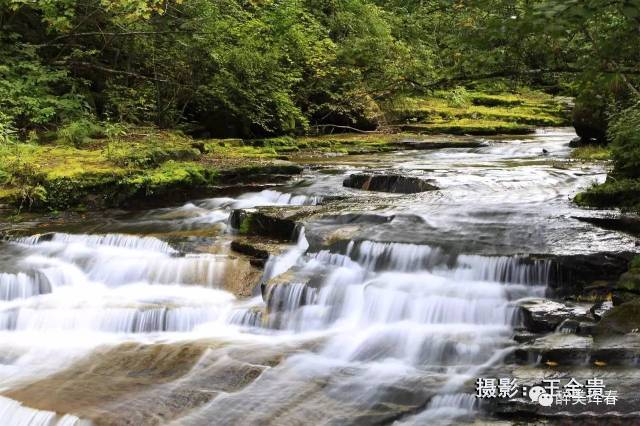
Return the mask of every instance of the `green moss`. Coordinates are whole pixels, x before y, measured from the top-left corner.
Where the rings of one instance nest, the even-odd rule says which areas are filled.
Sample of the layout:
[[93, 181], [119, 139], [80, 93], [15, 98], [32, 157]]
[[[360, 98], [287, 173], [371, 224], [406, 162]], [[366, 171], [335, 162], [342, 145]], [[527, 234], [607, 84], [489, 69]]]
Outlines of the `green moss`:
[[250, 144], [246, 144], [242, 141], [234, 140], [230, 141], [226, 140], [216, 140], [205, 143], [205, 150], [206, 153], [215, 157], [221, 156], [225, 157], [242, 158], [271, 159], [278, 157], [278, 151], [270, 146], [254, 146]]
[[608, 147], [599, 145], [589, 145], [587, 146], [581, 147], [574, 149], [571, 153], [571, 158], [586, 161], [605, 161], [611, 159], [611, 151]]
[[609, 337], [616, 334], [624, 334], [632, 332], [640, 328], [640, 297], [615, 307], [605, 314], [605, 315], [596, 326], [593, 333], [598, 337]]
[[130, 177], [123, 180], [123, 184], [132, 188], [136, 191], [144, 191], [145, 195], [149, 195], [171, 189], [199, 187], [214, 183], [217, 173], [215, 170], [210, 170], [199, 164], [186, 162], [179, 162], [169, 161], [154, 169], [148, 170]]
[[[496, 132], [519, 133], [521, 128], [526, 133], [526, 126], [532, 125], [545, 126], [556, 126], [568, 124], [568, 114], [564, 105], [549, 95], [539, 92], [525, 91], [518, 93], [487, 94], [479, 92], [466, 92], [462, 94], [455, 92], [437, 92], [429, 97], [408, 97], [395, 101], [393, 105], [387, 107], [389, 121], [417, 125], [425, 125], [427, 129], [433, 128], [442, 133], [465, 134], [492, 134], [487, 128], [494, 127]], [[410, 131], [414, 129], [426, 131], [417, 127], [407, 127]]]
[[251, 220], [252, 216], [251, 215], [247, 215], [245, 216], [244, 216], [241, 222], [238, 230], [241, 235], [246, 235], [250, 233], [251, 227]]
[[628, 210], [636, 211], [640, 211], [640, 180], [636, 179], [617, 179], [610, 178], [603, 184], [599, 185], [595, 185], [583, 192], [577, 194], [574, 200], [577, 204], [587, 207], [609, 208], [618, 207]]
[[475, 93], [470, 96], [472, 105], [493, 107], [494, 106], [503, 106], [510, 107], [522, 105], [525, 101], [515, 94], [508, 94], [494, 95], [482, 93]]

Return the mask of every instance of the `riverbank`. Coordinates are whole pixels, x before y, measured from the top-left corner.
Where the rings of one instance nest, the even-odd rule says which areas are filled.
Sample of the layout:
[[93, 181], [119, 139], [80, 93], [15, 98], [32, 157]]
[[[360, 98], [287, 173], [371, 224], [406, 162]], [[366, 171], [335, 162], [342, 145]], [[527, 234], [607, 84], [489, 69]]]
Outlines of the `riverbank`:
[[[309, 159], [342, 154], [369, 154], [407, 148], [416, 149], [416, 142], [427, 142], [418, 147], [425, 149], [475, 142], [430, 135], [465, 135], [528, 134], [533, 131], [532, 125], [561, 125], [567, 122], [567, 100], [555, 98], [540, 92], [490, 94], [471, 92], [462, 94], [437, 93], [429, 98], [406, 98], [386, 106], [384, 120], [387, 124], [378, 132], [368, 132], [296, 137], [280, 137], [244, 140], [240, 139], [195, 139], [176, 131], [166, 131], [151, 127], [100, 126], [87, 122], [61, 129], [57, 134], [34, 135], [29, 143], [0, 146], [0, 205], [19, 210], [90, 210], [128, 206], [143, 202], [173, 202], [181, 200], [180, 193], [205, 195], [225, 185], [259, 183], [297, 174], [301, 169], [296, 164]], [[324, 128], [324, 133], [340, 129]]]

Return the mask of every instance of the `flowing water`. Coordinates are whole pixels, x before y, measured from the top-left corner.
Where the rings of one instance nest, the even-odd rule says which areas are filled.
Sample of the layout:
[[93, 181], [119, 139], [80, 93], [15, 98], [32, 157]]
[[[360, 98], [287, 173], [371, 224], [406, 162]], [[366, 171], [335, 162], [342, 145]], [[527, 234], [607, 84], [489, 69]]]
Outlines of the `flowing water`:
[[[601, 230], [571, 217], [580, 213], [568, 200], [580, 188], [605, 177], [602, 168], [568, 162], [570, 132], [542, 131], [531, 138], [494, 140], [482, 148], [400, 152], [370, 157], [347, 156], [308, 170], [301, 180], [280, 188], [225, 198], [197, 200], [182, 206], [147, 211], [109, 214], [49, 233], [0, 242], [0, 423], [12, 425], [173, 424], [443, 424], [471, 421], [481, 415], [469, 386], [484, 369], [501, 362], [514, 346], [513, 331], [520, 317], [513, 301], [526, 297], [544, 295], [550, 272], [549, 260], [523, 261], [528, 253], [578, 253], [632, 248], [632, 240], [615, 232]], [[234, 232], [227, 224], [232, 208], [315, 205], [335, 196], [356, 197], [364, 201], [330, 217], [313, 220], [298, 230], [297, 243], [266, 262], [264, 275], [253, 283], [253, 296], [233, 294], [230, 289], [240, 279], [239, 258], [228, 248]], [[376, 194], [341, 187], [345, 175], [370, 168], [426, 177], [442, 188], [436, 192], [410, 195]], [[308, 238], [356, 224], [352, 237], [336, 248], [312, 248]]]

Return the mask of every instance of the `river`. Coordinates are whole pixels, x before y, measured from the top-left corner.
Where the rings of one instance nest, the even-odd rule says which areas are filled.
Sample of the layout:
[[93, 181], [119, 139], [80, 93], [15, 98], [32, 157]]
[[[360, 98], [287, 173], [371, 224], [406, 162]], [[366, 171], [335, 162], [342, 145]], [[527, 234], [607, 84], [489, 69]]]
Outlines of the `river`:
[[[143, 211], [110, 211], [43, 228], [44, 219], [10, 226], [25, 229], [27, 235], [0, 243], [0, 420], [7, 425], [161, 424], [205, 425], [214, 424], [444, 424], [472, 421], [483, 416], [473, 395], [473, 381], [486, 369], [501, 363], [514, 347], [513, 331], [520, 321], [515, 300], [546, 294], [550, 271], [549, 260], [521, 261], [528, 254], [567, 254], [635, 250], [633, 238], [599, 228], [574, 218], [586, 214], [569, 201], [578, 190], [606, 177], [603, 166], [569, 161], [571, 132], [565, 129], [542, 129], [530, 137], [489, 138], [482, 147], [429, 150], [407, 150], [375, 155], [332, 157], [313, 161], [298, 180], [269, 189], [196, 200], [184, 205]], [[231, 211], [262, 206], [310, 207], [332, 200], [346, 200], [339, 211], [311, 218], [298, 228], [295, 242], [266, 262], [264, 275], [251, 282], [246, 262], [229, 247], [237, 232], [228, 224]], [[342, 187], [342, 180], [351, 173], [372, 170], [426, 178], [440, 190], [408, 195], [370, 192]], [[253, 283], [250, 288], [238, 289], [241, 279]], [[336, 244], [319, 244], [330, 236], [339, 240]]]

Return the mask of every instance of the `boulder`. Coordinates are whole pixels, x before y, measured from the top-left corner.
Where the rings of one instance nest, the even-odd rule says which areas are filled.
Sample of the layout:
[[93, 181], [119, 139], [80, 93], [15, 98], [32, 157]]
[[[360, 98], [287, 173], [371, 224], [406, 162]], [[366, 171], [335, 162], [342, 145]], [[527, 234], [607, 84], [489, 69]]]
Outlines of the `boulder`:
[[318, 206], [274, 206], [272, 207], [264, 207], [244, 209], [237, 209], [233, 210], [230, 216], [230, 225], [242, 235], [260, 236], [277, 239], [283, 241], [294, 241], [297, 235], [298, 222], [312, 215], [318, 210]]
[[613, 289], [614, 293], [614, 301], [616, 305], [622, 304], [640, 298], [640, 269], [634, 268], [621, 275], [618, 282]]
[[594, 335], [605, 337], [615, 335], [619, 335], [633, 332], [637, 333], [640, 328], [640, 298], [614, 307], [605, 314], [597, 325], [594, 330]]
[[[591, 91], [585, 91], [576, 99], [572, 117], [572, 123], [580, 140], [579, 146], [587, 144], [602, 144], [606, 143], [607, 126], [607, 103], [605, 95]], [[579, 145], [574, 143], [574, 146]]]
[[373, 191], [408, 194], [430, 191], [439, 189], [421, 178], [404, 176], [393, 174], [353, 174], [344, 180], [343, 185], [347, 187], [355, 188], [369, 191]]
[[548, 299], [527, 299], [520, 302], [520, 306], [523, 315], [524, 325], [529, 331], [536, 332], [549, 332], [554, 331], [564, 321], [568, 319], [578, 321], [590, 321], [592, 318], [589, 312], [589, 307], [585, 305], [562, 303], [549, 300]]
[[[596, 295], [604, 299], [621, 275], [627, 271], [630, 260], [636, 255], [632, 252], [601, 252], [577, 255], [566, 255], [550, 256], [540, 255], [541, 258], [548, 258], [552, 263], [549, 279], [549, 287], [554, 296], [560, 297], [584, 295], [585, 290], [597, 293]], [[593, 287], [594, 283], [598, 285]]]

